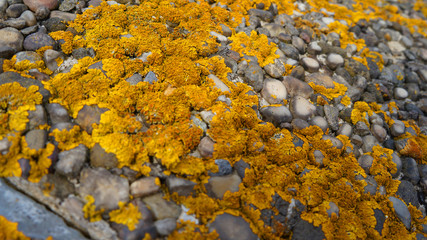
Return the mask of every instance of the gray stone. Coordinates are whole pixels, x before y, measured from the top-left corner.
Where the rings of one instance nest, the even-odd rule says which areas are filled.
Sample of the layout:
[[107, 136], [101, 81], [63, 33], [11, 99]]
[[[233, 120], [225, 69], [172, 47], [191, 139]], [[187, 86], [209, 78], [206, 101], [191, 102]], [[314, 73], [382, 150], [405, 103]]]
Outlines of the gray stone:
[[233, 169], [232, 168], [229, 161], [224, 159], [217, 159], [216, 158], [215, 163], [218, 168], [218, 172], [212, 173], [214, 172], [210, 172], [209, 174], [211, 177], [216, 176], [222, 176], [231, 174]]
[[420, 205], [417, 194], [417, 191], [414, 186], [411, 182], [405, 180], [401, 180], [397, 191], [396, 194], [398, 196], [408, 205], [411, 203], [414, 206], [418, 208]]
[[364, 179], [367, 184], [364, 188], [364, 192], [369, 194], [374, 195], [376, 194], [378, 185], [374, 177], [370, 175], [366, 175], [368, 176]]
[[337, 135], [344, 135], [350, 138], [352, 136], [353, 130], [350, 124], [346, 123], [343, 123], [339, 128], [337, 132]]
[[386, 218], [386, 217], [382, 210], [378, 209], [374, 209], [374, 216], [376, 219], [376, 223], [375, 230], [379, 232], [380, 235], [382, 235], [382, 232]]
[[269, 78], [264, 81], [264, 85], [261, 94], [270, 104], [282, 104], [283, 102], [287, 97], [287, 90], [284, 84], [278, 80]]
[[90, 153], [90, 163], [92, 167], [101, 167], [106, 169], [110, 169], [114, 168], [118, 165], [118, 161], [116, 155], [113, 153], [107, 153], [103, 147], [102, 147], [97, 143], [91, 148]]
[[293, 229], [292, 240], [304, 240], [308, 239], [313, 240], [321, 240], [325, 239], [325, 236], [322, 230], [321, 226], [315, 227], [313, 224], [301, 219], [302, 218], [298, 218]]
[[327, 211], [329, 217], [333, 216], [331, 215], [334, 214], [338, 217], [339, 217], [339, 207], [333, 202], [329, 202], [329, 207], [330, 207]]
[[25, 135], [25, 140], [28, 145], [29, 148], [32, 149], [37, 150], [37, 151], [45, 147], [48, 135], [47, 137], [47, 131], [45, 130], [39, 129], [35, 129], [30, 131]]
[[17, 29], [9, 27], [5, 27], [7, 28], [0, 29], [0, 46], [7, 46], [13, 48], [16, 52], [21, 51], [23, 48], [24, 36]]
[[362, 149], [364, 152], [365, 153], [372, 152], [372, 150], [375, 145], [379, 145], [378, 141], [377, 140], [374, 136], [370, 135], [367, 135], [363, 137], [363, 142]]
[[59, 10], [65, 12], [66, 12], [70, 11], [76, 7], [78, 1], [76, 0], [64, 0], [64, 2], [63, 0], [59, 6]]
[[61, 105], [57, 103], [51, 103], [46, 105], [46, 109], [50, 119], [51, 123], [54, 124], [64, 122], [68, 122], [70, 121], [70, 117], [67, 110]]
[[306, 82], [308, 83], [312, 82], [316, 85], [318, 85], [323, 86], [327, 88], [334, 88], [335, 86], [331, 77], [323, 73], [319, 73], [317, 72], [315, 73], [309, 74], [305, 79]]
[[298, 130], [304, 129], [310, 126], [308, 122], [304, 120], [300, 119], [293, 119], [291, 123], [293, 129], [297, 129]]
[[49, 46], [53, 47], [54, 50], [56, 48], [56, 44], [55, 40], [47, 34], [43, 33], [39, 31], [39, 32], [28, 35], [25, 39], [23, 43], [24, 48], [29, 51], [35, 51], [42, 47]]
[[408, 157], [403, 160], [403, 169], [404, 177], [408, 179], [409, 179], [412, 184], [417, 185], [420, 180], [420, 177], [418, 169], [417, 162], [412, 158]]
[[246, 169], [250, 169], [250, 165], [242, 159], [241, 159], [235, 163], [234, 166], [233, 166], [237, 173], [241, 178], [242, 179], [244, 179], [245, 175], [245, 173]]
[[408, 230], [410, 229], [411, 225], [411, 216], [409, 211], [407, 207], [404, 202], [403, 202], [399, 199], [395, 197], [390, 196], [389, 199], [392, 203], [393, 205], [394, 211], [397, 216], [402, 222]]
[[163, 236], [166, 236], [170, 234], [176, 229], [177, 225], [177, 220], [174, 218], [165, 218], [167, 219], [162, 219], [155, 222], [154, 223], [156, 229], [159, 234]]
[[[306, 47], [305, 43], [301, 38], [296, 36], [292, 36], [292, 45], [298, 50], [300, 54], [304, 54], [305, 53], [305, 49]], [[293, 28], [289, 26], [291, 25], [287, 25], [288, 29], [290, 28], [288, 27]]]
[[401, 100], [407, 98], [409, 96], [408, 91], [403, 88], [399, 87], [398, 87], [394, 89], [394, 95], [396, 99]]
[[228, 86], [221, 81], [221, 79], [220, 79], [216, 76], [212, 74], [209, 74], [207, 77], [213, 81], [215, 85], [214, 84], [214, 88], [216, 88], [222, 91], [223, 92], [230, 92], [230, 90]]
[[200, 152], [201, 156], [205, 158], [209, 158], [213, 156], [214, 148], [214, 142], [210, 137], [206, 136], [203, 138], [202, 138], [198, 146], [198, 151]]
[[78, 146], [72, 149], [65, 151], [60, 152], [58, 158], [59, 159], [57, 163], [55, 168], [57, 172], [61, 174], [72, 178], [77, 177], [81, 170], [88, 157], [88, 149], [85, 145], [81, 144], [78, 145]]
[[284, 106], [268, 106], [260, 109], [260, 114], [264, 117], [265, 121], [271, 122], [275, 125], [278, 126], [282, 123], [291, 122], [292, 118], [292, 115], [288, 108]]
[[194, 188], [197, 184], [195, 182], [181, 178], [176, 177], [172, 176], [169, 176], [166, 180], [166, 185], [168, 188], [170, 192], [175, 192], [179, 195], [182, 196], [186, 196], [193, 195], [195, 192]]
[[290, 76], [286, 76], [282, 78], [282, 82], [286, 88], [288, 93], [292, 97], [298, 96], [298, 95], [308, 99], [313, 93], [313, 89], [305, 82], [302, 81], [294, 77]]
[[45, 6], [39, 6], [36, 10], [35, 12], [34, 10], [37, 21], [38, 20], [43, 20], [47, 18], [48, 17], [49, 17], [50, 12], [49, 8], [48, 8]]
[[24, 11], [28, 10], [28, 7], [24, 4], [18, 3], [20, 4], [13, 4], [9, 6], [6, 10], [6, 15], [10, 18], [18, 18]]
[[17, 29], [21, 29], [25, 28], [26, 24], [25, 20], [24, 19], [16, 18], [13, 18], [9, 19], [3, 22], [6, 26], [11, 27]]
[[109, 109], [105, 108], [100, 108], [96, 105], [85, 105], [78, 113], [77, 117], [75, 121], [80, 127], [86, 131], [90, 134], [91, 134], [93, 129], [92, 124], [99, 124], [100, 122], [101, 115]]
[[215, 198], [222, 199], [224, 195], [227, 191], [233, 192], [237, 192], [239, 189], [239, 185], [241, 182], [241, 178], [236, 174], [230, 174], [232, 175], [210, 177], [208, 181], [205, 185], [207, 192], [208, 196]]
[[254, 16], [258, 17], [262, 20], [266, 22], [272, 22], [274, 18], [271, 12], [263, 10], [253, 8], [248, 10], [248, 14]]
[[70, 227], [64, 222], [62, 218], [49, 211], [42, 205], [30, 198], [8, 186], [3, 179], [0, 179], [0, 189], [2, 193], [0, 196], [0, 215], [1, 215], [10, 221], [18, 223], [18, 230], [25, 234], [28, 237], [35, 239], [45, 239], [50, 236], [56, 239], [73, 240], [86, 239], [81, 233]]
[[320, 166], [323, 166], [323, 160], [325, 156], [323, 154], [320, 150], [314, 150], [313, 153], [315, 160], [319, 165], [320, 163]]
[[117, 208], [119, 202], [127, 202], [129, 199], [129, 184], [127, 179], [111, 174], [108, 170], [101, 168], [97, 168], [93, 169], [89, 168], [86, 168], [81, 171], [80, 178], [80, 186], [78, 190], [79, 194], [84, 198], [88, 195], [92, 195], [95, 200], [95, 205], [99, 208], [103, 208], [107, 210], [112, 210]]
[[337, 138], [327, 135], [323, 135], [322, 138], [322, 140], [330, 140], [332, 143], [332, 147], [339, 148], [337, 149], [342, 149], [343, 145], [343, 143]]
[[278, 45], [279, 49], [288, 57], [292, 59], [297, 60], [299, 59], [299, 54], [298, 50], [292, 45], [281, 42]]
[[38, 61], [42, 60], [41, 56], [40, 58], [40, 55], [33, 51], [20, 51], [22, 52], [18, 52], [15, 56], [16, 56], [16, 63], [18, 63], [27, 60], [31, 63], [35, 63]]
[[50, 49], [49, 49], [45, 51], [43, 55], [43, 59], [45, 63], [45, 64], [49, 70], [54, 71], [59, 67], [58, 63], [59, 59], [65, 60], [65, 57], [63, 53]]
[[395, 178], [399, 176], [402, 170], [403, 166], [403, 164], [399, 156], [394, 152], [392, 155], [392, 160], [394, 164], [395, 162], [396, 168], [396, 172], [394, 173], [392, 173], [392, 177]]
[[228, 239], [239, 240], [256, 240], [259, 238], [253, 232], [250, 227], [249, 223], [241, 217], [232, 215], [227, 213], [222, 214], [217, 216], [213, 222], [209, 224], [209, 231], [215, 231], [219, 234], [219, 238], [224, 240]]
[[406, 49], [403, 45], [396, 41], [390, 41], [388, 42], [387, 43], [388, 47], [389, 47], [392, 52], [392, 53], [397, 55], [401, 53]]
[[143, 197], [151, 195], [156, 193], [160, 191], [160, 185], [156, 184], [156, 177], [144, 177], [133, 182], [130, 186], [130, 191], [131, 195], [137, 198], [139, 197]]
[[365, 170], [366, 174], [369, 174], [370, 172], [370, 167], [372, 166], [374, 159], [372, 156], [366, 154], [359, 157], [358, 162], [361, 167]]
[[272, 23], [270, 24], [265, 24], [263, 27], [268, 30], [269, 33], [271, 37], [279, 37], [279, 36], [284, 34], [288, 34], [288, 32], [281, 26], [278, 24]]
[[148, 82], [148, 83], [152, 84], [158, 80], [156, 75], [153, 71], [149, 71], [144, 78], [144, 82]]
[[32, 0], [23, 0], [24, 4], [27, 5], [34, 13], [40, 6], [44, 6], [51, 10], [53, 10], [57, 8], [59, 4], [59, 1], [55, 0], [36, 0], [38, 1]]
[[373, 124], [371, 127], [372, 134], [376, 137], [379, 142], [384, 142], [387, 136], [387, 132], [386, 131], [382, 126], [377, 124]]
[[34, 129], [39, 126], [47, 124], [47, 117], [46, 112], [42, 105], [36, 105], [36, 109], [32, 111], [28, 111], [29, 115], [28, 114], [29, 124], [28, 122], [29, 129]]
[[330, 127], [333, 131], [337, 131], [339, 128], [338, 119], [339, 111], [336, 107], [328, 105], [325, 105], [324, 107], [324, 111], [326, 119]]
[[328, 55], [326, 59], [326, 63], [329, 68], [333, 70], [337, 69], [337, 68], [342, 66], [344, 64], [344, 60], [342, 56], [338, 54], [332, 53]]
[[358, 121], [355, 126], [354, 131], [354, 133], [361, 136], [366, 136], [364, 135], [370, 134], [370, 130], [366, 123], [362, 121]]
[[405, 125], [402, 121], [396, 120], [394, 120], [394, 122], [391, 127], [390, 130], [391, 134], [393, 137], [397, 137], [405, 133]]
[[[12, 57], [16, 52], [16, 50], [8, 46], [0, 46], [0, 58], [7, 59], [13, 58]], [[0, 67], [0, 73], [3, 73], [3, 68], [4, 67]], [[2, 62], [1, 66], [4, 64]]]
[[19, 18], [23, 19], [24, 21], [25, 19], [26, 25], [27, 26], [33, 26], [37, 24], [37, 20], [33, 12], [29, 10], [24, 11], [22, 14], [21, 14]]
[[319, 62], [316, 60], [312, 58], [308, 57], [304, 57], [303, 59], [302, 57], [301, 63], [308, 72], [313, 73], [318, 71], [320, 67]]
[[298, 118], [300, 118], [306, 120], [313, 115], [316, 111], [316, 107], [312, 104], [306, 99], [300, 96], [296, 96], [291, 100], [290, 107], [291, 112], [293, 117]]
[[265, 70], [267, 74], [274, 78], [280, 78], [286, 71], [286, 69], [283, 62], [279, 59], [275, 59], [274, 62], [275, 63], [270, 63], [265, 66], [264, 65], [264, 70]]
[[154, 195], [149, 196], [142, 199], [145, 204], [150, 208], [154, 215], [157, 220], [172, 218], [176, 219], [180, 216], [181, 212], [181, 208], [176, 204], [174, 202], [163, 199], [163, 194], [159, 193]]
[[248, 63], [248, 67], [244, 70], [244, 75], [245, 75], [244, 79], [246, 83], [253, 87], [256, 92], [258, 92], [262, 89], [263, 85], [264, 76], [262, 68], [261, 68], [257, 62], [252, 61]]
[[328, 128], [328, 123], [324, 117], [318, 116], [316, 116], [310, 119], [310, 124], [313, 125], [317, 126], [321, 128], [323, 132], [326, 132]]
[[0, 12], [5, 12], [8, 7], [8, 1], [6, 0], [0, 0]]
[[321, 53], [322, 52], [322, 48], [319, 46], [317, 42], [310, 42], [307, 49], [307, 52], [312, 55], [317, 55]]

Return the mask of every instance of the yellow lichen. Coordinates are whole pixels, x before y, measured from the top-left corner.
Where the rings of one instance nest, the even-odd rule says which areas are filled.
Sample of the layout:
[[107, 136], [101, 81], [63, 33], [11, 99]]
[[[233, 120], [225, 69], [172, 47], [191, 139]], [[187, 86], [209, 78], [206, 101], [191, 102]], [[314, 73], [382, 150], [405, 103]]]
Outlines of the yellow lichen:
[[139, 212], [138, 207], [137, 207], [131, 203], [127, 204], [124, 202], [119, 202], [119, 209], [111, 211], [109, 214], [111, 222], [115, 222], [121, 224], [126, 225], [129, 229], [131, 231], [135, 230], [136, 226], [139, 222], [140, 221], [138, 220], [142, 218], [142, 214]]
[[0, 239], [10, 240], [14, 239], [15, 240], [29, 240], [30, 238], [25, 236], [23, 233], [18, 230], [18, 223], [12, 222], [10, 221], [6, 218], [0, 215]]
[[88, 195], [85, 197], [86, 203], [83, 208], [84, 217], [90, 221], [91, 222], [93, 222], [98, 221], [102, 219], [102, 214], [104, 211], [104, 209], [96, 210], [95, 200], [93, 196], [92, 195]]

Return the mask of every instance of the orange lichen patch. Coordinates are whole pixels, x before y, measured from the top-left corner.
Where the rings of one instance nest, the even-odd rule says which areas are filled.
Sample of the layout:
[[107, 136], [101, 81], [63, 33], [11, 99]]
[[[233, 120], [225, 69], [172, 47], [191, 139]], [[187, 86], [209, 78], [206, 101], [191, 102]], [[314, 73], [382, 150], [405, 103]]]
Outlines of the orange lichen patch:
[[85, 146], [89, 148], [93, 147], [94, 144], [90, 136], [86, 131], [82, 131], [80, 127], [76, 124], [73, 128], [68, 131], [67, 129], [61, 130], [61, 131], [57, 129], [53, 130], [49, 135], [55, 138], [55, 141], [58, 142], [58, 148], [63, 151], [66, 151], [72, 149], [76, 147], [80, 144], [84, 144]]
[[351, 98], [346, 95], [347, 96], [345, 96], [342, 98], [340, 103], [344, 105], [345, 106], [350, 106], [351, 104]]
[[373, 112], [368, 104], [368, 103], [360, 101], [354, 103], [353, 110], [351, 114], [351, 119], [353, 124], [355, 124], [360, 121], [361, 121], [365, 122], [368, 126], [370, 125], [368, 120], [367, 118], [373, 114]]
[[266, 35], [258, 35], [257, 31], [252, 31], [250, 36], [246, 35], [246, 33], [242, 32], [236, 34], [230, 37], [232, 50], [239, 52], [242, 58], [245, 54], [249, 56], [253, 56], [257, 57], [258, 62], [262, 68], [263, 67], [270, 63], [274, 63], [274, 59], [279, 58], [279, 55], [275, 54], [277, 48], [275, 43], [269, 43]]
[[[30, 149], [27, 144], [25, 137], [21, 137], [21, 151], [22, 155], [19, 157], [29, 159], [31, 168], [30, 169], [28, 180], [32, 182], [39, 182], [42, 177], [47, 174], [52, 163], [50, 158], [55, 148], [55, 147], [52, 143], [48, 143], [45, 148], [39, 149], [41, 150]], [[19, 158], [15, 160], [17, 161], [19, 159]]]
[[91, 222], [93, 222], [98, 221], [102, 219], [102, 214], [104, 211], [104, 209], [96, 210], [95, 200], [93, 196], [92, 195], [88, 195], [85, 197], [86, 203], [83, 208], [84, 217], [90, 221]]
[[188, 221], [182, 221], [177, 224], [177, 230], [172, 233], [169, 237], [171, 239], [181, 240], [194, 239], [200, 239], [213, 240], [218, 239], [219, 235], [216, 231], [209, 232], [209, 228], [205, 227], [207, 226], [195, 224], [194, 222]]
[[119, 209], [111, 211], [109, 214], [110, 218], [110, 221], [125, 225], [129, 228], [130, 232], [131, 231], [135, 230], [136, 226], [141, 218], [142, 218], [142, 214], [139, 212], [138, 207], [137, 207], [131, 203], [127, 204], [124, 202], [119, 202]]
[[401, 138], [410, 137], [407, 141], [406, 146], [399, 152], [401, 155], [411, 157], [418, 161], [419, 163], [423, 164], [427, 162], [427, 136], [422, 134], [416, 137], [414, 137], [408, 133], [400, 137]]
[[318, 93], [323, 95], [330, 100], [341, 96], [345, 96], [346, 90], [347, 92], [347, 87], [345, 87], [345, 85], [335, 82], [333, 82], [334, 86], [334, 88], [327, 88], [323, 86], [319, 85], [317, 85], [313, 82], [312, 82], [307, 83], [311, 86], [314, 91], [314, 93]]
[[29, 240], [30, 238], [25, 236], [23, 233], [18, 230], [18, 223], [12, 222], [10, 221], [6, 218], [0, 215], [0, 239], [4, 239], [7, 240], [11, 239], [18, 240]]
[[349, 31], [349, 27], [345, 25], [338, 21], [336, 21], [329, 24], [328, 25], [329, 29], [339, 34], [340, 35], [340, 39], [341, 47], [345, 49], [348, 44], [355, 44], [357, 48], [358, 52], [359, 51], [364, 47], [366, 46], [364, 39], [356, 39], [353, 33]]
[[[6, 59], [4, 62], [3, 69], [5, 71], [11, 71], [20, 73], [22, 76], [30, 78], [34, 78], [34, 77], [28, 74], [28, 70], [32, 69], [36, 69], [43, 73], [48, 74], [46, 75], [51, 75], [53, 72], [46, 67], [44, 61], [42, 60], [37, 61], [33, 63], [28, 60], [24, 60], [17, 63], [16, 60], [16, 55], [14, 55], [11, 60]], [[42, 51], [41, 51], [39, 53], [42, 58]]]

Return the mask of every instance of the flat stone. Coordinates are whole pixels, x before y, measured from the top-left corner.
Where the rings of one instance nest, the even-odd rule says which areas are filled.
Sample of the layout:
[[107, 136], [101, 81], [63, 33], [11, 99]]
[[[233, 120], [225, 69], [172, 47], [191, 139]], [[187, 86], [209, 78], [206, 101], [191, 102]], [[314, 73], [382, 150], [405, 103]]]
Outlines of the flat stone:
[[390, 49], [393, 53], [398, 54], [402, 52], [407, 49], [402, 45], [402, 44], [397, 41], [391, 41], [387, 42], [387, 44]]
[[21, 32], [14, 28], [10, 27], [5, 27], [7, 28], [0, 29], [0, 46], [7, 46], [12, 48], [16, 51], [18, 52], [22, 50], [23, 48], [24, 37]]
[[390, 196], [389, 199], [393, 204], [394, 211], [397, 216], [402, 222], [408, 230], [410, 229], [411, 225], [411, 215], [407, 207], [404, 202], [403, 202], [399, 199], [395, 197]]
[[30, 131], [25, 135], [25, 140], [28, 145], [29, 148], [32, 149], [37, 150], [37, 151], [45, 147], [48, 135], [47, 137], [47, 131], [45, 130], [39, 129], [35, 129]]
[[9, 19], [3, 22], [5, 24], [10, 27], [12, 27], [16, 29], [21, 29], [25, 28], [26, 24], [25, 20], [24, 19], [16, 18], [11, 19], [13, 18]]
[[172, 218], [176, 219], [180, 216], [181, 212], [181, 208], [176, 204], [174, 202], [163, 199], [163, 194], [159, 193], [154, 195], [149, 196], [142, 199], [145, 204], [150, 208], [154, 215], [156, 219], [160, 220], [163, 219]]
[[70, 227], [64, 222], [62, 218], [48, 210], [42, 205], [36, 202], [32, 199], [17, 191], [7, 185], [4, 179], [0, 179], [0, 190], [3, 194], [0, 194], [0, 215], [4, 217], [10, 221], [18, 223], [18, 230], [25, 234], [28, 237], [34, 239], [47, 239], [49, 236], [55, 239], [74, 240], [86, 239], [80, 232]]
[[207, 184], [205, 184], [205, 186], [207, 190], [207, 194], [211, 197], [215, 198], [222, 199], [226, 191], [235, 192], [239, 191], [239, 185], [241, 182], [241, 178], [236, 174], [230, 174], [232, 175], [222, 176], [210, 177]]
[[291, 100], [290, 107], [291, 112], [293, 117], [296, 118], [300, 118], [306, 120], [314, 114], [317, 108], [306, 99], [300, 96], [296, 96]]
[[323, 87], [330, 88], [334, 88], [335, 86], [331, 77], [323, 73], [320, 73], [316, 72], [318, 73], [313, 73], [308, 75], [305, 79], [305, 82], [309, 83], [312, 82], [316, 85], [325, 86]]
[[313, 73], [318, 71], [320, 67], [319, 62], [316, 60], [312, 58], [308, 57], [303, 57], [305, 58], [302, 58], [301, 62], [304, 67], [308, 72]]
[[81, 170], [88, 157], [88, 153], [89, 153], [88, 149], [85, 145], [81, 144], [78, 145], [78, 146], [72, 149], [65, 151], [60, 152], [58, 158], [59, 159], [55, 166], [56, 171], [61, 174], [72, 178], [77, 177]]
[[296, 78], [291, 76], [286, 76], [282, 78], [282, 82], [286, 89], [289, 95], [292, 97], [298, 96], [298, 95], [308, 99], [314, 92], [313, 91], [313, 90], [307, 83]]
[[396, 195], [400, 197], [407, 205], [411, 204], [416, 207], [418, 208], [420, 205], [417, 194], [417, 191], [415, 187], [411, 182], [404, 180], [400, 180], [400, 182]]
[[275, 125], [278, 126], [282, 123], [291, 122], [292, 118], [292, 115], [288, 108], [284, 106], [268, 106], [260, 109], [260, 114], [264, 117], [265, 121], [271, 122]]
[[67, 110], [61, 105], [57, 103], [51, 103], [46, 105], [46, 110], [50, 118], [51, 123], [54, 124], [64, 122], [68, 122], [70, 121], [70, 117]]
[[275, 59], [274, 62], [275, 63], [270, 63], [265, 66], [264, 65], [264, 69], [268, 75], [269, 75], [273, 78], [280, 78], [286, 71], [286, 69], [283, 62], [279, 59]]
[[46, 46], [50, 46], [55, 49], [56, 48], [56, 44], [55, 40], [47, 34], [41, 32], [37, 32], [32, 34], [31, 34], [26, 37], [23, 43], [24, 48], [29, 51], [34, 51], [38, 50], [38, 49]]
[[109, 110], [106, 108], [100, 108], [96, 105], [85, 105], [78, 113], [77, 117], [74, 121], [78, 124], [85, 130], [90, 134], [91, 134], [93, 129], [92, 124], [99, 124], [100, 122], [101, 114]]
[[103, 208], [107, 210], [112, 210], [117, 208], [119, 202], [127, 202], [129, 199], [129, 184], [127, 179], [111, 174], [109, 171], [103, 168], [97, 168], [93, 169], [89, 168], [86, 168], [81, 171], [80, 178], [80, 186], [78, 190], [79, 194], [84, 198], [88, 195], [92, 195], [95, 200], [95, 205], [99, 208]]
[[117, 167], [118, 163], [117, 156], [113, 153], [107, 153], [103, 147], [102, 147], [97, 143], [91, 148], [90, 153], [90, 163], [92, 167], [101, 167], [107, 169], [111, 169]]
[[198, 146], [198, 151], [200, 152], [201, 156], [205, 158], [209, 158], [213, 156], [214, 148], [214, 142], [210, 137], [206, 136], [203, 138], [202, 138]]
[[230, 90], [228, 86], [221, 81], [221, 79], [220, 79], [216, 76], [212, 74], [209, 74], [207, 77], [213, 81], [215, 85], [214, 84], [214, 88], [216, 88], [222, 91], [223, 92], [230, 92]]
[[166, 180], [166, 185], [168, 188], [170, 192], [176, 192], [178, 195], [183, 196], [189, 196], [194, 194], [195, 192], [194, 188], [197, 184], [195, 182], [181, 178], [176, 177], [172, 176], [169, 176]]
[[261, 94], [270, 104], [281, 104], [287, 97], [287, 91], [285, 85], [281, 82], [278, 80], [269, 78], [264, 81], [264, 85]]
[[130, 186], [130, 190], [131, 194], [135, 197], [144, 197], [156, 193], [160, 190], [160, 186], [156, 184], [156, 177], [144, 177], [133, 182]]
[[255, 235], [251, 229], [249, 224], [246, 220], [241, 217], [232, 215], [227, 213], [222, 214], [217, 216], [213, 222], [209, 224], [209, 231], [216, 231], [219, 235], [219, 239], [247, 240], [256, 240], [259, 238]]

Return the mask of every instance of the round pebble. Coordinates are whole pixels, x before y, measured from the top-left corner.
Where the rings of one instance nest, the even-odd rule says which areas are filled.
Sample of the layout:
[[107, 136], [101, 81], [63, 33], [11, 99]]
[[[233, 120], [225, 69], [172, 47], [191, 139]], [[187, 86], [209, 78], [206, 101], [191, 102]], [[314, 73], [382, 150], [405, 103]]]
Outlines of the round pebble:
[[314, 59], [309, 57], [304, 57], [301, 61], [302, 64], [307, 71], [312, 72], [310, 73], [317, 72], [319, 70], [320, 66], [317, 60]]
[[332, 53], [327, 56], [326, 61], [327, 66], [331, 69], [334, 70], [339, 67], [343, 65], [344, 64], [344, 60], [342, 56], [338, 54]]

